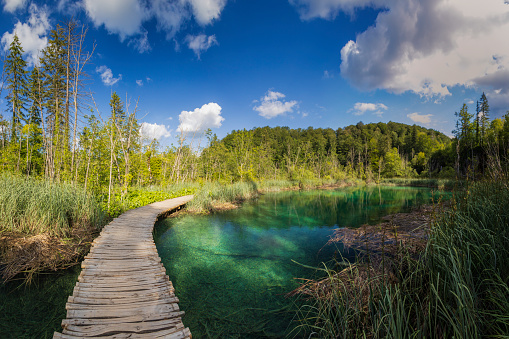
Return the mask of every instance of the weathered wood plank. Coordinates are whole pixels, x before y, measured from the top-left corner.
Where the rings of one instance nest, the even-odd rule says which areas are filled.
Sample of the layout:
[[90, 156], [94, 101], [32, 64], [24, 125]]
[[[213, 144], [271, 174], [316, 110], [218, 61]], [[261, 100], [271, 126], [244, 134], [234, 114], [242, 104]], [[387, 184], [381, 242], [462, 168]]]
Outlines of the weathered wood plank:
[[[135, 323], [140, 322], [140, 316], [130, 316], [128, 317], [106, 318], [77, 318], [65, 319], [62, 321], [62, 325], [64, 328], [68, 325], [105, 325], [112, 324], [131, 323]], [[147, 316], [143, 318], [142, 322], [147, 322], [163, 320], [174, 319], [179, 319], [186, 313], [182, 311], [174, 311], [160, 316], [156, 315]]]
[[85, 337], [110, 335], [114, 333], [124, 332], [135, 333], [158, 332], [156, 331], [175, 329], [176, 332], [184, 327], [180, 319], [174, 319], [172, 319], [138, 323], [123, 323], [103, 325], [87, 325], [83, 326], [77, 325], [67, 325], [65, 328], [67, 334], [75, 333], [79, 333]]

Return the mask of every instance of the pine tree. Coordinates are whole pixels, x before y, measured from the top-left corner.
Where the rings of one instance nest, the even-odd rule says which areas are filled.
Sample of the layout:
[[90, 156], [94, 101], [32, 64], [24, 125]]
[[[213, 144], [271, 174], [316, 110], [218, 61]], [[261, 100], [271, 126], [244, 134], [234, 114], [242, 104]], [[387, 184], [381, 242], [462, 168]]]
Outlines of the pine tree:
[[485, 140], [486, 136], [486, 132], [489, 126], [489, 106], [487, 98], [484, 92], [483, 91], [479, 104], [479, 109], [478, 116], [479, 114], [480, 135], [480, 145], [482, 146]]
[[458, 117], [456, 124], [456, 128], [453, 132], [457, 140], [464, 146], [469, 142], [472, 137], [472, 124], [471, 120], [473, 115], [468, 112], [468, 106], [464, 103], [460, 111], [454, 114]]
[[43, 131], [41, 127], [41, 111], [42, 107], [41, 103], [43, 99], [42, 92], [39, 68], [35, 66], [30, 73], [28, 99], [29, 102], [27, 128], [26, 149], [26, 168], [27, 174], [35, 173], [40, 173], [43, 167]]
[[69, 146], [69, 137], [65, 135], [66, 128], [65, 124], [66, 120], [65, 116], [66, 86], [66, 68], [65, 64], [66, 56], [64, 30], [57, 24], [57, 28], [51, 31], [49, 41], [47, 46], [42, 52], [41, 64], [45, 78], [44, 79], [45, 96], [46, 100], [44, 105], [47, 111], [47, 130], [49, 134], [48, 151], [48, 174], [50, 178], [58, 177], [62, 169], [64, 162], [64, 152]]
[[27, 99], [27, 73], [26, 68], [27, 64], [22, 55], [23, 53], [23, 49], [16, 34], [15, 33], [13, 40], [10, 45], [6, 59], [4, 64], [7, 87], [8, 92], [7, 99], [9, 109], [12, 113], [11, 128], [11, 142], [16, 143], [19, 139], [23, 122], [25, 121], [25, 115]]

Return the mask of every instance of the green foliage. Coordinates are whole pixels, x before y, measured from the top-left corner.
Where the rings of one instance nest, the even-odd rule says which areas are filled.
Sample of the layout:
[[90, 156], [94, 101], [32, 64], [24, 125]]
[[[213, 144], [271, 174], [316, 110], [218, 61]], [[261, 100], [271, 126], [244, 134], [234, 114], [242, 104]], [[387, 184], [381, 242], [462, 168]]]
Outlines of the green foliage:
[[0, 177], [0, 230], [23, 233], [29, 235], [34, 235], [43, 233], [65, 238], [69, 236], [74, 229], [82, 228], [86, 229], [92, 226], [98, 228], [102, 225], [103, 213], [93, 196], [87, 193], [82, 188], [67, 184], [60, 184], [29, 178], [24, 178], [3, 173]]
[[7, 97], [8, 109], [12, 114], [11, 135], [11, 142], [16, 143], [19, 138], [21, 131], [22, 122], [26, 119], [25, 110], [26, 112], [27, 90], [27, 73], [26, 68], [27, 64], [22, 55], [24, 51], [17, 35], [15, 34], [8, 50], [4, 65], [4, 69], [6, 76], [6, 80], [8, 93]]
[[107, 193], [103, 194], [99, 199], [101, 202], [102, 209], [106, 211], [110, 217], [116, 217], [126, 211], [147, 205], [156, 202], [182, 196], [194, 194], [196, 191], [196, 185], [178, 185], [174, 187], [162, 188], [164, 187], [129, 188], [126, 195], [122, 195], [121, 193], [117, 193], [112, 196], [109, 209], [108, 210]]

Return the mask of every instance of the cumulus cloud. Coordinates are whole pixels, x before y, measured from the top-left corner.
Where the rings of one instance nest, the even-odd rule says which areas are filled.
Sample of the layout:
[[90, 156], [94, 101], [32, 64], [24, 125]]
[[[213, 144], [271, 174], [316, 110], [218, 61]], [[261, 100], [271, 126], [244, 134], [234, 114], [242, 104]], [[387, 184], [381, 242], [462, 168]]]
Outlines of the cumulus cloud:
[[106, 86], [111, 86], [118, 82], [118, 81], [122, 79], [122, 75], [120, 73], [117, 78], [114, 78], [111, 69], [104, 65], [101, 66], [96, 68], [96, 72], [99, 73], [102, 81]]
[[202, 25], [206, 25], [212, 22], [213, 20], [218, 19], [223, 9], [226, 4], [226, 0], [188, 0], [192, 7], [194, 17], [197, 22]]
[[[143, 28], [143, 23], [155, 19], [158, 29], [165, 32], [168, 40], [172, 40], [184, 23], [192, 18], [199, 24], [203, 26], [207, 25], [218, 19], [228, 0], [153, 0], [149, 1], [137, 0], [81, 0], [82, 6], [96, 27], [104, 26], [110, 33], [119, 35], [122, 41], [127, 37], [131, 37], [130, 43], [141, 52], [147, 51], [151, 48]], [[59, 4], [70, 0], [60, 0]]]
[[26, 4], [27, 0], [3, 0], [4, 6], [4, 11], [14, 13], [16, 10], [24, 8], [24, 7]]
[[215, 35], [207, 36], [203, 34], [199, 34], [201, 35], [193, 36], [189, 35], [185, 38], [188, 44], [189, 49], [193, 50], [196, 55], [197, 55], [198, 59], [200, 59], [200, 55], [214, 45], [217, 45], [218, 43], [216, 39]]
[[136, 84], [139, 86], [143, 86], [143, 80], [136, 80]]
[[259, 112], [259, 115], [265, 118], [270, 119], [284, 114], [293, 112], [293, 108], [298, 106], [297, 101], [284, 101], [285, 95], [279, 92], [268, 90], [265, 96], [260, 99], [260, 105], [254, 107], [254, 110]]
[[151, 140], [155, 139], [158, 140], [164, 137], [165, 138], [170, 137], [171, 135], [170, 131], [167, 126], [163, 125], [160, 125], [156, 123], [152, 124], [144, 122], [143, 122], [140, 127], [140, 133], [142, 137]]
[[182, 111], [178, 118], [180, 123], [177, 129], [180, 132], [201, 132], [209, 128], [219, 128], [224, 120], [224, 119], [221, 115], [222, 108], [216, 103], [212, 102], [202, 106], [201, 108], [197, 108], [193, 111]]
[[509, 69], [509, 46], [506, 42], [509, 35], [509, 5], [500, 0], [484, 0], [481, 7], [478, 0], [296, 0], [290, 0], [300, 12], [303, 19], [320, 18], [332, 19], [339, 11], [352, 12], [356, 9], [368, 6], [381, 10], [372, 26], [344, 45], [341, 52], [341, 74], [356, 87], [364, 90], [383, 89], [396, 93], [410, 91], [426, 98], [450, 96], [449, 88], [456, 85], [471, 86], [496, 86], [496, 82], [504, 76], [504, 70]]
[[434, 115], [430, 114], [422, 115], [417, 112], [413, 112], [415, 113], [407, 114], [407, 117], [411, 119], [414, 122], [423, 124], [427, 124], [431, 123], [431, 117]]
[[353, 108], [348, 111], [357, 116], [365, 114], [367, 112], [371, 112], [376, 115], [381, 116], [383, 113], [383, 111], [388, 109], [388, 107], [382, 103], [363, 103], [359, 102], [355, 104]]
[[46, 36], [51, 27], [48, 18], [48, 13], [46, 7], [40, 8], [36, 4], [31, 4], [29, 8], [30, 16], [27, 23], [16, 22], [12, 33], [5, 32], [0, 40], [4, 50], [8, 50], [10, 44], [13, 40], [15, 34], [17, 35], [23, 48], [24, 52], [27, 57], [26, 60], [29, 65], [36, 65], [39, 61], [39, 52], [46, 47], [48, 41]]
[[147, 10], [141, 2], [137, 0], [83, 0], [83, 6], [87, 14], [96, 27], [104, 26], [111, 33], [118, 34], [123, 41], [126, 36], [130, 36], [141, 32], [140, 31], [142, 22], [147, 18]]

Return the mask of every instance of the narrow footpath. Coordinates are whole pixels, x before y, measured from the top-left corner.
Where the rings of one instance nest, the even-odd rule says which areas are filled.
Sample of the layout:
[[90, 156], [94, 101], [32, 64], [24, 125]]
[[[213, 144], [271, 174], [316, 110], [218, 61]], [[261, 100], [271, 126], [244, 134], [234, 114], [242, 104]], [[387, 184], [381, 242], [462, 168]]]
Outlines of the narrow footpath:
[[184, 327], [181, 316], [185, 313], [179, 310], [178, 300], [157, 252], [152, 233], [155, 222], [159, 216], [181, 207], [194, 197], [190, 195], [155, 203], [126, 212], [104, 227], [99, 237], [94, 241], [91, 249], [82, 264], [82, 270], [72, 296], [70, 296], [66, 305], [67, 318], [62, 321], [62, 333], [55, 332], [54, 338], [173, 338], [191, 338], [190, 329]]

